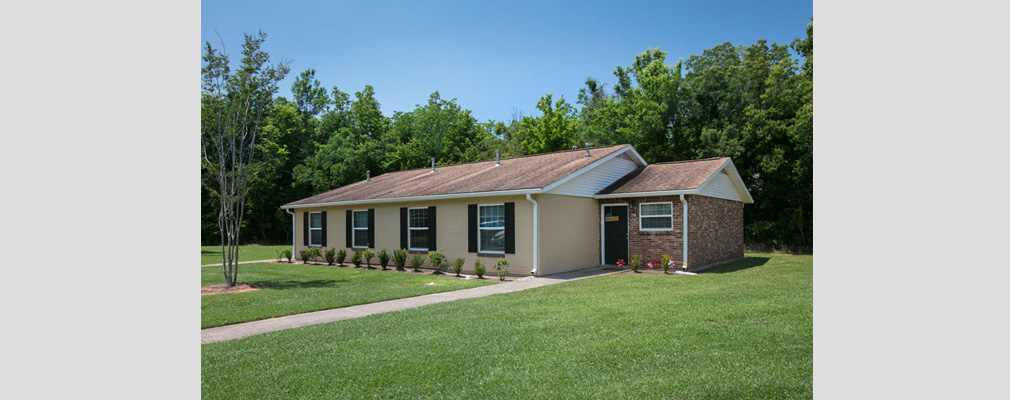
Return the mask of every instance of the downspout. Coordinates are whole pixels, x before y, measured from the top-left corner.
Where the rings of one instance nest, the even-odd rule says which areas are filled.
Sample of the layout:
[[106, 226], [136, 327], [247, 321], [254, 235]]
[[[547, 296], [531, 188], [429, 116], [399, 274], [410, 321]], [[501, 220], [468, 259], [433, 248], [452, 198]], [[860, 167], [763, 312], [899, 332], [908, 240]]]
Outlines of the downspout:
[[530, 194], [528, 192], [526, 195], [526, 199], [533, 204], [533, 268], [531, 274], [537, 275], [538, 270], [538, 205], [537, 201], [533, 200]]
[[680, 194], [680, 200], [682, 203], [683, 227], [682, 232], [683, 230], [683, 263], [682, 270], [686, 271], [688, 263], [688, 204], [685, 198], [685, 194]]
[[292, 215], [292, 258], [296, 253], [296, 214], [291, 211], [291, 209], [284, 209], [287, 213]]

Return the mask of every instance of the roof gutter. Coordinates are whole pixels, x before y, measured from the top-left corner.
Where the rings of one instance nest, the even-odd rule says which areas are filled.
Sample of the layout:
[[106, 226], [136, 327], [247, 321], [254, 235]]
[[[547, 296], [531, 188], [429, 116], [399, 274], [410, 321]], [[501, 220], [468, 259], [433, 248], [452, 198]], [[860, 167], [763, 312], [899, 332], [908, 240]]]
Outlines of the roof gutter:
[[699, 194], [699, 189], [690, 189], [686, 190], [655, 191], [645, 192], [622, 193], [602, 194], [598, 194], [593, 196], [594, 199], [620, 198], [650, 196], [678, 195], [695, 194]]
[[477, 192], [437, 195], [420, 196], [393, 198], [386, 198], [332, 202], [290, 205], [284, 205], [280, 207], [286, 209], [333, 206], [367, 204], [388, 203], [414, 201], [421, 201], [462, 198], [501, 196], [543, 193], [543, 188], [535, 188], [533, 189], [520, 189], [499, 191]]
[[526, 199], [533, 204], [533, 268], [530, 274], [536, 275], [538, 271], [538, 204], [531, 196], [528, 192], [526, 195]]
[[688, 204], [683, 193], [680, 196], [680, 201], [682, 202], [683, 228], [682, 230], [683, 234], [683, 242], [682, 246], [683, 250], [683, 256], [682, 254], [683, 263], [682, 268], [685, 272], [687, 270], [688, 256]]

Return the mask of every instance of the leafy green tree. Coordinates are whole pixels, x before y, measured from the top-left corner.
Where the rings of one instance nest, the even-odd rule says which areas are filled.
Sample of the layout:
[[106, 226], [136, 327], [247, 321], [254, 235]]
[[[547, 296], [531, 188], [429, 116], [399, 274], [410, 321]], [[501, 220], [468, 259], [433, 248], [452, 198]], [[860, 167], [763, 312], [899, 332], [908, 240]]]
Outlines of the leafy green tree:
[[574, 108], [565, 101], [563, 97], [552, 103], [552, 94], [547, 94], [539, 99], [536, 106], [543, 114], [539, 117], [523, 117], [521, 124], [526, 132], [526, 136], [521, 145], [521, 151], [525, 154], [535, 154], [569, 149], [572, 145], [576, 144], [574, 140], [577, 132], [577, 117]]
[[260, 31], [257, 36], [246, 35], [242, 50], [243, 57], [237, 70], [233, 73], [230, 68], [228, 55], [218, 51], [206, 42], [204, 49], [202, 73], [202, 112], [201, 141], [205, 182], [217, 183], [206, 188], [221, 201], [218, 211], [218, 221], [221, 237], [223, 271], [227, 287], [234, 287], [238, 274], [238, 255], [241, 231], [249, 185], [258, 167], [254, 161], [264, 114], [268, 111], [279, 82], [290, 70], [284, 62], [272, 66], [269, 62], [269, 55], [260, 48], [267, 35]]

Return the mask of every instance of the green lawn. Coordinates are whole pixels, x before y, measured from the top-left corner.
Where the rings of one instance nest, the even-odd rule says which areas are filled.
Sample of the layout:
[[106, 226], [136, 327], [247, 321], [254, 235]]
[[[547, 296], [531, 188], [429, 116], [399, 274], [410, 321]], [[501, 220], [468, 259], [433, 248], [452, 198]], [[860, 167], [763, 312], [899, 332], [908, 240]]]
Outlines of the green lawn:
[[[272, 259], [276, 260], [276, 253], [278, 249], [291, 248], [290, 245], [269, 246], [253, 245], [240, 246], [239, 253], [239, 261], [252, 261]], [[221, 246], [201, 246], [201, 264], [222, 264], [222, 257]]]
[[[256, 291], [202, 296], [202, 328], [232, 324], [274, 317], [435, 293], [493, 284], [492, 280], [466, 280], [436, 276], [389, 271], [371, 270], [315, 265], [264, 263], [240, 264], [238, 282], [266, 287]], [[203, 267], [201, 286], [224, 283], [223, 273], [220, 268]], [[424, 286], [432, 281], [436, 285]]]
[[259, 335], [232, 341], [202, 345], [202, 393], [205, 398], [713, 398], [812, 398], [813, 341], [812, 256], [754, 254], [744, 261], [699, 276], [619, 275], [592, 278], [518, 292], [437, 304], [413, 309]]

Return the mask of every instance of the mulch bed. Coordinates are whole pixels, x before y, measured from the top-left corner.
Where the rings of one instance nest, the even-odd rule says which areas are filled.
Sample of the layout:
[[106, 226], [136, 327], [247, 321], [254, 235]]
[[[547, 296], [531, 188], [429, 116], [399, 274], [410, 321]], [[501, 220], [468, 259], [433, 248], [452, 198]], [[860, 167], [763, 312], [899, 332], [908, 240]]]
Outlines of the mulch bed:
[[211, 295], [225, 293], [235, 293], [253, 291], [260, 289], [264, 287], [248, 284], [240, 284], [228, 289], [226, 284], [217, 284], [215, 285], [207, 286], [201, 288], [201, 295]]

